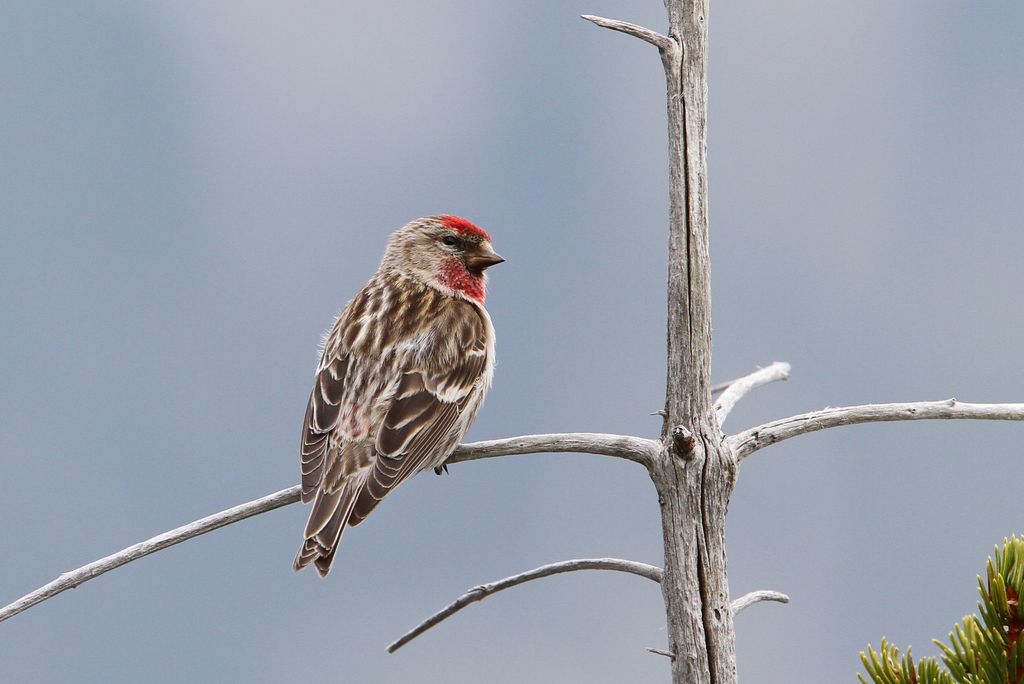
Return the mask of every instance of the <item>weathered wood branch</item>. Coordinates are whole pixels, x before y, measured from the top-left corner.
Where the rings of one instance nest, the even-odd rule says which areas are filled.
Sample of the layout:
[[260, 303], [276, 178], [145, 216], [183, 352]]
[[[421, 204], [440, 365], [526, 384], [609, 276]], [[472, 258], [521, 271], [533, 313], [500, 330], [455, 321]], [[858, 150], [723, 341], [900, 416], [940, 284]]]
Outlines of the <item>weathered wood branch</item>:
[[[120, 551], [63, 574], [56, 579], [0, 609], [1, 622], [65, 591], [135, 560], [225, 526], [299, 501], [301, 487], [297, 485], [189, 523], [128, 547]], [[613, 456], [647, 465], [660, 448], [660, 444], [653, 440], [618, 435], [591, 433], [564, 433], [557, 434], [529, 435], [460, 445], [448, 462], [455, 463], [511, 455], [542, 453], [571, 452]]]
[[[525, 572], [471, 588], [447, 606], [433, 614], [403, 635], [387, 647], [388, 652], [392, 653], [433, 627], [470, 605], [496, 593], [530, 581], [563, 573], [585, 570], [607, 570], [631, 573], [660, 583], [663, 575], [662, 568], [635, 561], [612, 558], [595, 558], [591, 559], [575, 559], [548, 564]], [[789, 597], [777, 591], [760, 590], [746, 594], [733, 602], [732, 609], [735, 614], [760, 601], [773, 601], [788, 603]], [[649, 648], [651, 652], [672, 656], [671, 653]]]
[[787, 603], [790, 601], [789, 596], [780, 592], [771, 590], [759, 590], [748, 593], [733, 601], [731, 605], [734, 617], [749, 607], [759, 602], [768, 601], [783, 603]]
[[581, 15], [582, 18], [601, 27], [625, 33], [649, 43], [657, 47], [661, 50], [672, 50], [676, 45], [671, 38], [639, 25], [619, 20], [609, 19], [592, 15]]
[[712, 385], [711, 389], [711, 393], [713, 397], [718, 395], [725, 391], [736, 380], [731, 380], [723, 382]]
[[711, 393], [713, 397], [720, 394], [730, 387], [734, 383], [742, 378], [736, 378], [718, 383], [711, 386]]
[[654, 440], [638, 437], [599, 433], [555, 433], [549, 434], [528, 435], [477, 442], [460, 445], [448, 460], [450, 464], [502, 456], [542, 453], [582, 453], [618, 457], [647, 466], [660, 450], [660, 443]]
[[946, 419], [996, 420], [1019, 421], [1024, 420], [1024, 404], [982, 404], [966, 403], [952, 399], [944, 401], [876, 404], [830, 408], [784, 418], [755, 427], [727, 438], [727, 442], [740, 460], [759, 450], [795, 436], [840, 426], [876, 422]]
[[715, 409], [719, 425], [723, 424], [728, 416], [739, 400], [755, 389], [767, 384], [788, 379], [790, 372], [790, 364], [783, 362], [775, 362], [770, 365], [755, 372], [731, 382], [719, 397], [715, 404]]
[[449, 605], [432, 615], [388, 646], [387, 650], [392, 653], [410, 641], [471, 604], [503, 590], [534, 580], [558, 574], [583, 570], [610, 570], [631, 573], [657, 582], [661, 582], [662, 570], [654, 566], [634, 561], [611, 558], [595, 558], [593, 559], [574, 559], [550, 564], [493, 582], [476, 586], [468, 590]]
[[0, 609], [0, 622], [5, 620], [59, 594], [68, 589], [74, 588], [111, 570], [161, 550], [225, 526], [298, 501], [300, 497], [300, 484], [211, 515], [158, 535], [76, 569], [62, 574], [58, 578]]

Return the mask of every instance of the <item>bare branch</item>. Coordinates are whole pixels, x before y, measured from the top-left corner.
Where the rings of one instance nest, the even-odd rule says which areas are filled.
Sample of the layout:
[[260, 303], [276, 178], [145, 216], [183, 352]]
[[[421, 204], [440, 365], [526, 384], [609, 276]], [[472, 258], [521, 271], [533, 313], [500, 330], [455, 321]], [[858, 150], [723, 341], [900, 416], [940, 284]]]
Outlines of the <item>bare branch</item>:
[[744, 378], [734, 378], [729, 380], [717, 383], [711, 386], [710, 391], [713, 396], [719, 395], [727, 389], [732, 385], [737, 382]]
[[784, 362], [775, 362], [768, 366], [734, 381], [725, 389], [715, 404], [715, 409], [719, 424], [723, 424], [738, 401], [751, 391], [771, 382], [789, 379], [790, 365]]
[[[47, 584], [0, 609], [0, 622], [59, 594], [123, 565], [174, 545], [244, 519], [297, 502], [300, 497], [300, 485], [292, 487], [211, 515], [158, 535], [64, 574]], [[614, 456], [647, 465], [660, 448], [660, 444], [650, 439], [606, 434], [580, 433], [531, 435], [460, 445], [448, 462], [453, 463], [509, 455], [550, 452], [575, 452]]]
[[609, 19], [592, 15], [581, 15], [583, 19], [591, 22], [601, 27], [625, 33], [640, 39], [657, 47], [663, 51], [672, 51], [676, 46], [674, 41], [669, 37], [635, 24], [619, 20]]
[[301, 487], [297, 485], [256, 500], [214, 514], [128, 547], [116, 553], [64, 574], [53, 581], [0, 609], [0, 621], [5, 620], [68, 589], [74, 588], [113, 569], [171, 546], [241, 520], [299, 501]]
[[734, 383], [738, 381], [740, 378], [733, 379], [718, 383], [711, 386], [710, 391], [713, 396], [720, 394], [727, 389]]
[[787, 595], [780, 592], [769, 590], [758, 590], [746, 594], [733, 601], [731, 605], [732, 612], [734, 616], [756, 603], [764, 601], [770, 601], [784, 603], [788, 603], [790, 599]]
[[728, 438], [728, 442], [740, 460], [765, 447], [795, 436], [839, 426], [873, 422], [945, 419], [970, 419], [1024, 421], [1024, 404], [982, 404], [964, 403], [952, 399], [944, 401], [878, 404], [830, 408], [777, 420], [745, 431]]
[[617, 457], [636, 462], [646, 466], [660, 452], [661, 446], [659, 442], [649, 439], [620, 435], [596, 433], [561, 433], [519, 436], [460, 445], [448, 460], [449, 464], [501, 456], [540, 453], [560, 453], [564, 452], [585, 453]]
[[413, 639], [469, 605], [495, 593], [529, 581], [557, 574], [582, 570], [613, 570], [635, 574], [660, 583], [663, 571], [657, 567], [634, 561], [611, 558], [596, 558], [594, 559], [574, 559], [545, 565], [526, 572], [486, 584], [479, 585], [470, 589], [446, 607], [431, 616], [387, 647], [389, 654], [394, 652]]

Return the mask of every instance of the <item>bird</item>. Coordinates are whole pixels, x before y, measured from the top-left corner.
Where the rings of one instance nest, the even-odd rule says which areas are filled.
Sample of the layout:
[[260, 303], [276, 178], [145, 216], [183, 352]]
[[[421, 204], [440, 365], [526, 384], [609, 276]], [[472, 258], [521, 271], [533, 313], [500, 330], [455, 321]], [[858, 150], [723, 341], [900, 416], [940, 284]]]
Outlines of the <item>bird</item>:
[[345, 527], [359, 525], [387, 494], [421, 469], [447, 470], [445, 463], [472, 424], [492, 384], [495, 360], [495, 333], [486, 307], [487, 269], [505, 260], [493, 250], [491, 235], [468, 220], [451, 214], [417, 218], [391, 234], [377, 271], [338, 315], [324, 342], [303, 422], [300, 451], [302, 503], [314, 503], [304, 530], [304, 539], [292, 565], [297, 572], [312, 563], [322, 578], [329, 573]]

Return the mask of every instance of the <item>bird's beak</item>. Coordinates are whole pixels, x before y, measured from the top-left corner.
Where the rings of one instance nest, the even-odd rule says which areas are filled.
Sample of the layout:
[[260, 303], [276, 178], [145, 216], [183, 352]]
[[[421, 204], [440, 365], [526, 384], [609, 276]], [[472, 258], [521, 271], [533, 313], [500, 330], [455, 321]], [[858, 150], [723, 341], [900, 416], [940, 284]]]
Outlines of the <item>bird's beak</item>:
[[481, 245], [478, 250], [465, 255], [466, 266], [472, 271], [476, 271], [481, 272], [487, 268], [505, 261], [505, 259], [493, 251], [489, 246]]

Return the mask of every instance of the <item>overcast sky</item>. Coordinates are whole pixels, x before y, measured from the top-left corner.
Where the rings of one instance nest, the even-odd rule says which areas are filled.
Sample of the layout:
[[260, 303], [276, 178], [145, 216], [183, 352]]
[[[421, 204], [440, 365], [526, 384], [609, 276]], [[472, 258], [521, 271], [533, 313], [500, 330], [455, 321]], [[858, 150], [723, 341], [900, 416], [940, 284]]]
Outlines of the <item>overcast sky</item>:
[[[478, 3], [122, 1], [0, 3], [0, 207], [0, 317], [0, 604], [15, 599], [59, 574], [154, 534], [297, 482], [299, 430], [321, 333], [375, 268], [388, 233], [412, 218], [437, 212], [465, 215], [490, 231], [508, 263], [494, 269], [488, 303], [499, 335], [495, 387], [469, 438], [580, 429], [656, 436], [664, 388], [666, 209], [664, 87], [660, 63], [651, 46], [582, 22], [580, 13], [604, 14], [665, 29], [662, 3], [599, 0]], [[790, 382], [761, 389], [733, 412], [728, 431], [828, 405], [957, 397], [966, 401], [1024, 401], [1021, 258], [1024, 251], [1024, 4], [1017, 2], [795, 0], [769, 3], [711, 2], [710, 197], [716, 380], [780, 359], [794, 364]], [[457, 465], [448, 476], [418, 475], [348, 535], [329, 579], [290, 570], [307, 511], [297, 505], [246, 521], [127, 566], [0, 625], [0, 680], [29, 682], [332, 681], [341, 682], [665, 682], [668, 664], [643, 648], [666, 646], [662, 600], [655, 584], [617, 573], [579, 573], [532, 583], [475, 605], [391, 656], [383, 650], [391, 640], [474, 584], [572, 556], [614, 556], [661, 563], [659, 511], [650, 478], [635, 464], [585, 455], [536, 455]], [[760, 605], [736, 619], [740, 676], [747, 683], [853, 681], [860, 649], [884, 635], [924, 656], [976, 602], [975, 577], [996, 542], [1022, 529], [1020, 425], [954, 422], [862, 426], [806, 436], [758, 453], [742, 466], [727, 528], [732, 593], [772, 587], [792, 595], [790, 606]]]

